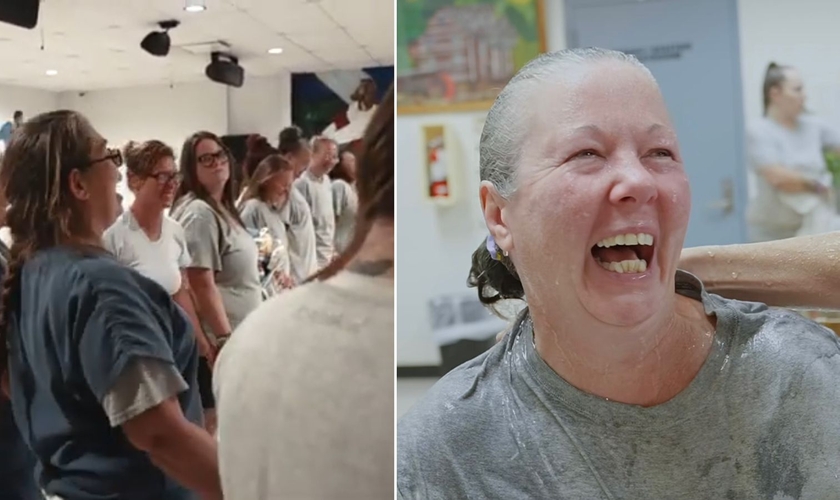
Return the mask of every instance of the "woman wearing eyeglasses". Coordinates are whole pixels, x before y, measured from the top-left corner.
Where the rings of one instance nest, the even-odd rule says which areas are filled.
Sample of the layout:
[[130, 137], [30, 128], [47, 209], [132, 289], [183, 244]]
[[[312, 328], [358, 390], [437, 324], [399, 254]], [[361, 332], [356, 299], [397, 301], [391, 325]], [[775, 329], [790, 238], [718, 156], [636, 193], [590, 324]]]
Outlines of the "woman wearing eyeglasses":
[[[183, 228], [191, 260], [186, 273], [195, 301], [198, 314], [205, 328], [216, 337], [220, 345], [224, 343], [239, 323], [261, 303], [262, 291], [258, 268], [258, 250], [253, 238], [244, 226], [235, 207], [235, 188], [230, 178], [230, 156], [217, 136], [209, 132], [197, 132], [185, 141], [180, 158], [182, 181], [177, 193], [171, 214]], [[212, 394], [202, 394], [206, 410]]]
[[106, 149], [106, 142], [80, 114], [70, 111], [58, 111], [37, 116], [18, 129], [3, 159], [0, 180], [10, 205], [6, 219], [12, 234], [9, 268], [3, 284], [0, 326], [0, 370], [20, 434], [37, 458], [37, 481], [48, 497], [68, 500], [121, 499], [193, 500], [196, 492], [206, 499], [221, 499], [216, 443], [200, 426], [202, 419], [196, 380], [198, 357], [196, 342], [187, 318], [161, 286], [122, 264], [103, 248], [103, 232], [113, 224], [116, 212], [117, 166], [123, 162], [119, 151]]
[[[134, 200], [129, 210], [121, 214], [104, 235], [104, 246], [122, 262], [161, 285], [187, 314], [194, 328], [199, 351], [202, 356], [199, 380], [208, 383], [209, 378], [206, 372], [214, 362], [215, 350], [205, 335], [198, 320], [185, 275], [190, 259], [183, 230], [178, 222], [166, 216], [163, 212], [171, 206], [180, 180], [180, 174], [177, 170], [172, 149], [161, 141], [152, 140], [142, 143], [129, 142], [124, 148], [123, 155], [127, 169], [128, 186], [134, 195]], [[203, 394], [209, 394], [212, 389], [210, 385], [201, 388]]]

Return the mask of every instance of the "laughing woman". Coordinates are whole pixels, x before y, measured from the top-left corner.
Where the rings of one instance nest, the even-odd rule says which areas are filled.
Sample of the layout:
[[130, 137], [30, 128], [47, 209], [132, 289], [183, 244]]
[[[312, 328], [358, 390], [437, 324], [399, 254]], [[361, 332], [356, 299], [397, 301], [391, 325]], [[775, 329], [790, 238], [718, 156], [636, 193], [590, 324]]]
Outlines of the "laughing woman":
[[679, 145], [659, 88], [650, 72], [632, 56], [599, 49], [573, 50], [544, 54], [525, 66], [503, 89], [487, 116], [480, 144], [480, 199], [490, 236], [474, 254], [470, 280], [486, 305], [502, 299], [524, 299], [527, 305], [502, 341], [486, 353], [449, 373], [400, 422], [398, 432], [398, 489], [404, 499], [483, 498], [528, 499], [571, 498], [602, 499], [637, 498], [837, 498], [840, 430], [835, 411], [840, 403], [840, 342], [829, 331], [795, 314], [710, 295], [696, 277], [676, 270], [689, 218], [689, 187]]

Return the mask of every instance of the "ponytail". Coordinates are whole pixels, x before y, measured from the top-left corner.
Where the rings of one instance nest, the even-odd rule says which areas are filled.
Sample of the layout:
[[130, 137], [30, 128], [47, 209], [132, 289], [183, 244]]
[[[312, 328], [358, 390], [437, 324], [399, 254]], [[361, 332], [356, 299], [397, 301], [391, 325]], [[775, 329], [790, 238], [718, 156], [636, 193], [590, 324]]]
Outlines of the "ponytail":
[[501, 255], [497, 258], [492, 257], [484, 241], [472, 255], [472, 263], [467, 282], [468, 287], [477, 287], [479, 301], [495, 311], [494, 305], [498, 302], [511, 299], [524, 300], [524, 289], [511, 260], [506, 256]]

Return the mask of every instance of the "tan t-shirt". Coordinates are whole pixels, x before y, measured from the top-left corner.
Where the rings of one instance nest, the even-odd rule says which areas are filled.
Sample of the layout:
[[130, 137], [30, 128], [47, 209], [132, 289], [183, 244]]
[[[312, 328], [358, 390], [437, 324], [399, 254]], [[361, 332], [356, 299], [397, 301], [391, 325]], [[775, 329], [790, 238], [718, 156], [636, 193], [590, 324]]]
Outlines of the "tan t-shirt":
[[224, 349], [216, 365], [214, 383], [217, 400], [220, 467], [225, 499], [390, 499], [394, 498], [393, 454], [394, 364], [393, 280], [344, 272], [324, 282], [313, 282], [266, 301], [245, 320]]

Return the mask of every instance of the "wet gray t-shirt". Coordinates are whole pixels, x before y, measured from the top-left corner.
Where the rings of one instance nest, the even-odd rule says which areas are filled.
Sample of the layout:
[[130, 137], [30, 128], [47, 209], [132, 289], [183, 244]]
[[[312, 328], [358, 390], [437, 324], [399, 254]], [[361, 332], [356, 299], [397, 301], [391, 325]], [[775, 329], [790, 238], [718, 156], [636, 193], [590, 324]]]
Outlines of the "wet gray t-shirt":
[[707, 312], [717, 315], [716, 339], [706, 362], [691, 385], [667, 403], [647, 408], [608, 401], [580, 391], [567, 383], [545, 364], [534, 349], [531, 321], [524, 314], [503, 341], [483, 355], [450, 372], [398, 423], [398, 488], [400, 499], [600, 499], [840, 500], [840, 343], [834, 333], [791, 312], [769, 309], [764, 305], [727, 300], [704, 292], [699, 281], [685, 273], [678, 274], [678, 293], [702, 300]]

